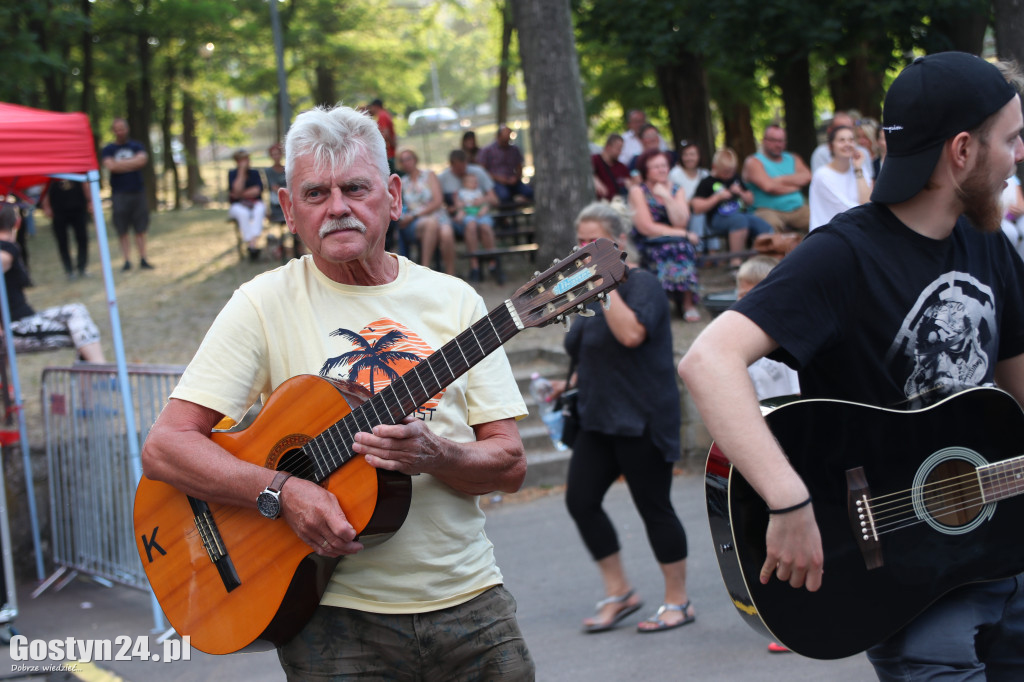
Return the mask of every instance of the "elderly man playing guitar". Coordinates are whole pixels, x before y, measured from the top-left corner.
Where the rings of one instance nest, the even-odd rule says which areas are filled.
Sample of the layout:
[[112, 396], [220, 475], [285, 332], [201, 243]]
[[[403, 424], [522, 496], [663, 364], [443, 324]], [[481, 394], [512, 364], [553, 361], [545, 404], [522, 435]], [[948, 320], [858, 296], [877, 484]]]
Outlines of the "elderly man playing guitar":
[[[141, 485], [135, 510], [141, 557], [168, 616], [175, 628], [207, 633], [205, 650], [224, 653], [246, 646], [249, 639], [273, 642], [289, 680], [369, 674], [388, 679], [533, 680], [534, 665], [515, 618], [515, 601], [504, 588], [476, 496], [493, 491], [516, 491], [524, 481], [526, 461], [515, 420], [527, 412], [503, 351], [482, 355], [492, 324], [474, 325], [485, 312], [481, 298], [467, 285], [384, 251], [385, 230], [401, 213], [401, 180], [388, 172], [384, 141], [371, 118], [342, 106], [308, 111], [297, 117], [286, 138], [287, 187], [278, 191], [288, 225], [309, 248], [310, 254], [240, 286], [219, 315], [151, 431], [143, 450], [144, 483], [181, 492], [190, 525], [180, 532], [157, 515], [173, 503], [147, 500]], [[287, 554], [296, 556], [296, 577], [281, 579], [279, 616], [238, 640], [223, 641], [262, 616], [268, 586], [255, 590], [252, 585], [278, 571]], [[281, 434], [258, 443], [264, 436], [211, 432], [225, 415], [237, 422], [261, 395], [266, 401], [257, 422]], [[326, 589], [307, 624], [294, 635], [278, 618], [317, 585]], [[213, 579], [170, 575], [159, 568], [177, 555], [193, 565], [214, 563]], [[253, 518], [250, 546], [226, 537], [244, 513]], [[451, 339], [472, 324], [471, 342], [452, 349]], [[202, 535], [206, 555], [184, 556], [197, 535]], [[248, 557], [264, 562], [256, 572], [243, 568]], [[247, 449], [263, 451], [263, 458], [234, 456]], [[441, 361], [418, 362], [440, 347]], [[394, 538], [371, 547], [373, 538], [391, 533]], [[148, 505], [155, 520], [139, 520]], [[286, 552], [274, 544], [297, 544]]]

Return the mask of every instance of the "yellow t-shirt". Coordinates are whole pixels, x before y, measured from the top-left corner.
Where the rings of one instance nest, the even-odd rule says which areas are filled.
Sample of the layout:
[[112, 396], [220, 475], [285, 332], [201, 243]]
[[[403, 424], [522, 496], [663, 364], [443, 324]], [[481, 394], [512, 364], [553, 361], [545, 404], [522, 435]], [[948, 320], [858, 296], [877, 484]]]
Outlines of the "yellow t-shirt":
[[[325, 277], [308, 256], [257, 277], [239, 288], [221, 311], [171, 397], [202, 405], [239, 421], [251, 404], [294, 375], [324, 373], [325, 377], [353, 380], [371, 389], [371, 374], [364, 369], [355, 373], [346, 353], [371, 345], [390, 332], [399, 339], [388, 349], [425, 358], [486, 314], [482, 298], [465, 282], [422, 267], [398, 256], [399, 273], [394, 282], [374, 287], [344, 286]], [[484, 517], [476, 496], [459, 493], [430, 475], [413, 476], [411, 506], [405, 523], [390, 540], [341, 560], [321, 603], [381, 613], [418, 613], [460, 604], [503, 580], [484, 529]], [[460, 443], [474, 440], [473, 425], [526, 415], [526, 408], [501, 347], [450, 384], [415, 413], [436, 434]], [[372, 374], [373, 391], [378, 391], [390, 381], [379, 371]], [[408, 359], [394, 363], [393, 369], [401, 375], [415, 362]]]

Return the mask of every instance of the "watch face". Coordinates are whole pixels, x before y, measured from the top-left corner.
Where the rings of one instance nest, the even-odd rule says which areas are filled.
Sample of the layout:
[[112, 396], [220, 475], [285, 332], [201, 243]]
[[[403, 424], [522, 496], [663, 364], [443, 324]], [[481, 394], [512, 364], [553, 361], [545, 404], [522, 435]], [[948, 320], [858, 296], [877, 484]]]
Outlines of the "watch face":
[[262, 515], [270, 519], [275, 519], [279, 516], [281, 508], [278, 496], [273, 493], [264, 490], [257, 498], [257, 508]]

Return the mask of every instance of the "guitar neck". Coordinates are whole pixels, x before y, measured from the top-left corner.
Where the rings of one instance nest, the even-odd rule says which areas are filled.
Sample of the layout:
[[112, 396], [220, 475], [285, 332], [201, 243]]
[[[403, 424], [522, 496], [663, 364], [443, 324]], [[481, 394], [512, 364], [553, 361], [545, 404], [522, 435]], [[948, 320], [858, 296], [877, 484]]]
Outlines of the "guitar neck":
[[313, 459], [315, 474], [310, 480], [320, 483], [355, 455], [351, 448], [356, 432], [369, 432], [373, 426], [384, 424], [391, 425], [398, 423], [518, 333], [522, 329], [506, 303], [497, 307], [450, 341], [354, 409], [345, 417], [308, 442], [302, 449]]
[[1024, 456], [1019, 456], [983, 466], [978, 467], [978, 475], [985, 503], [995, 502], [1024, 493]]

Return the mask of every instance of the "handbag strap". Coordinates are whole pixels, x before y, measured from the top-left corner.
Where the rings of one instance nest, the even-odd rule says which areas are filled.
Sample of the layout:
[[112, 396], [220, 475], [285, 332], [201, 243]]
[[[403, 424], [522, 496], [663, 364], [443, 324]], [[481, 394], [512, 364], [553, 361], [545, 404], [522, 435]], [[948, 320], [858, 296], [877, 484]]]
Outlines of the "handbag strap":
[[576, 366], [576, 359], [570, 356], [570, 363], [568, 371], [565, 382], [566, 390], [569, 390], [571, 378], [575, 372]]

